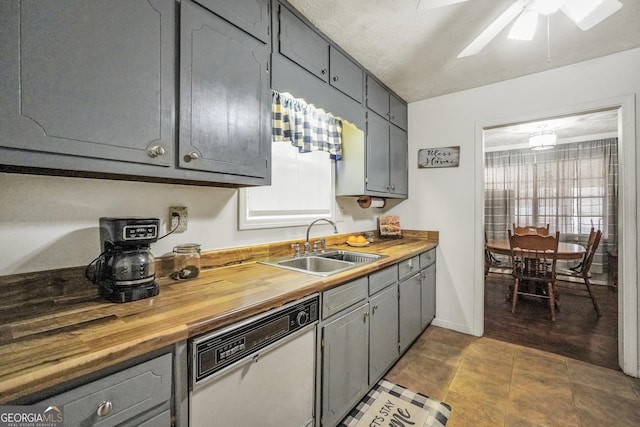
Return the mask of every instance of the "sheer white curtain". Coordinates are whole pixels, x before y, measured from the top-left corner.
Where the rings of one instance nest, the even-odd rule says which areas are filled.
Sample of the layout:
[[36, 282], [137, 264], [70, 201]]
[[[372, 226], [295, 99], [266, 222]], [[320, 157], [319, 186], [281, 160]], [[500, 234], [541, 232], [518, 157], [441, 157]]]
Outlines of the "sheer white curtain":
[[[585, 243], [591, 227], [602, 230], [603, 238], [599, 250], [601, 254], [614, 250], [617, 246], [618, 167], [617, 148], [617, 138], [558, 145], [549, 151], [534, 151], [526, 149], [492, 152], [485, 153], [485, 226], [489, 239], [505, 239], [513, 222], [519, 225], [549, 225], [552, 231], [560, 231], [562, 241]], [[599, 260], [593, 264], [601, 264], [601, 255]]]

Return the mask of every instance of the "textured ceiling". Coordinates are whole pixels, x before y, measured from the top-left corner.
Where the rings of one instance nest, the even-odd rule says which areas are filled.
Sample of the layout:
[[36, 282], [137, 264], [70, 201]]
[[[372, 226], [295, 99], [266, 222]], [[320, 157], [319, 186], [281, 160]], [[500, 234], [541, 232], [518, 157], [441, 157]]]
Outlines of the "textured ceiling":
[[540, 21], [533, 41], [514, 41], [507, 38], [510, 25], [477, 55], [460, 59], [456, 57], [483, 29], [512, 4], [514, 0], [473, 0], [432, 10], [417, 11], [418, 0], [288, 0], [317, 27], [404, 99], [411, 102], [484, 85], [575, 63], [640, 46], [640, 0], [620, 0], [623, 4], [622, 9], [584, 33], [560, 11], [549, 17], [550, 36], [548, 45], [546, 19]]
[[618, 123], [618, 110], [607, 110], [605, 111], [593, 112], [532, 122], [497, 127], [484, 130], [484, 146], [486, 151], [492, 151], [524, 148], [528, 147], [528, 139], [530, 134], [539, 131], [542, 126], [546, 130], [552, 130], [556, 133], [558, 144], [617, 137]]

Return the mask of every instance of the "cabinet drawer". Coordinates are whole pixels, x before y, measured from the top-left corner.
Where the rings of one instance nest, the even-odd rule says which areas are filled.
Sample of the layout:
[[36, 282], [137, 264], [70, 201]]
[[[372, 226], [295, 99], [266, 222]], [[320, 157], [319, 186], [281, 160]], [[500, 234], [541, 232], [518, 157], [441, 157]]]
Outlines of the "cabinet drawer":
[[362, 277], [362, 278], [355, 280], [322, 293], [322, 318], [325, 319], [356, 303], [365, 299], [367, 295], [367, 277]]
[[[45, 400], [41, 404], [64, 406], [65, 426], [72, 426], [96, 425], [105, 427], [118, 425], [146, 411], [170, 401], [171, 395], [172, 367], [172, 354], [166, 354], [156, 358], [92, 382]], [[111, 412], [103, 416], [97, 416], [97, 409], [106, 402], [110, 402], [112, 406]]]
[[398, 266], [394, 265], [383, 270], [373, 273], [369, 277], [369, 295], [372, 295], [390, 285], [398, 281]]
[[418, 271], [420, 267], [419, 263], [420, 259], [418, 255], [411, 258], [403, 261], [398, 264], [398, 274], [399, 280], [403, 280], [406, 277]]
[[436, 252], [435, 248], [432, 249], [419, 255], [419, 260], [420, 268], [422, 269], [429, 266], [435, 262], [436, 260]]

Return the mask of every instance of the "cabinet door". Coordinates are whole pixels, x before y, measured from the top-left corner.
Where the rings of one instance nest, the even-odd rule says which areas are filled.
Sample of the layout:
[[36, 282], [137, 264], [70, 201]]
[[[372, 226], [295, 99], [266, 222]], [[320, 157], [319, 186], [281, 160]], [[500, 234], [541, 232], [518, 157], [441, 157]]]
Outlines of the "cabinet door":
[[421, 272], [421, 325], [422, 329], [426, 328], [430, 322], [434, 319], [436, 308], [436, 263], [432, 264]]
[[[5, 147], [44, 153], [53, 153], [74, 156], [82, 163], [90, 159], [103, 159], [154, 165], [169, 166], [172, 161], [175, 96], [175, 8], [173, 0], [67, 0], [55, 2], [17, 1], [4, 2], [0, 16], [0, 123], [0, 144]], [[34, 164], [40, 168], [47, 164]]]
[[366, 179], [366, 187], [368, 191], [385, 192], [389, 192], [389, 125], [387, 120], [368, 111], [367, 116]]
[[363, 92], [363, 72], [361, 68], [336, 49], [330, 46], [330, 84], [342, 92], [362, 104]]
[[389, 120], [394, 124], [402, 129], [407, 130], [407, 105], [400, 99], [394, 95], [390, 93], [390, 111]]
[[188, 0], [181, 1], [180, 114], [179, 165], [183, 168], [261, 178], [268, 177], [268, 155], [271, 141], [270, 134], [270, 85], [268, 75], [270, 50], [268, 45], [257, 40], [210, 12]]
[[280, 33], [279, 42], [279, 49], [280, 53], [326, 82], [328, 80], [329, 60], [329, 44], [317, 33], [285, 7], [280, 4], [279, 13], [279, 29]]
[[266, 43], [270, 43], [270, 11], [269, 0], [245, 0], [241, 1], [235, 0], [196, 0], [198, 3], [237, 26], [246, 32]]
[[418, 273], [399, 284], [399, 331], [400, 353], [406, 351], [410, 344], [417, 338], [421, 331], [421, 285], [420, 274]]
[[391, 286], [370, 299], [370, 308], [371, 312], [370, 329], [369, 366], [369, 384], [372, 385], [377, 382], [390, 366], [398, 357], [398, 284]]
[[390, 140], [389, 163], [389, 178], [390, 192], [395, 194], [408, 195], [408, 146], [407, 133], [393, 125], [389, 127]]
[[368, 318], [369, 304], [365, 304], [351, 311], [322, 327], [323, 340], [322, 359], [322, 425], [327, 426], [335, 426], [348, 412], [368, 391], [368, 340], [369, 323]]
[[369, 75], [367, 75], [367, 87], [366, 92], [367, 96], [366, 101], [366, 105], [370, 110], [374, 111], [386, 119], [389, 120], [389, 95], [388, 91], [373, 78]]

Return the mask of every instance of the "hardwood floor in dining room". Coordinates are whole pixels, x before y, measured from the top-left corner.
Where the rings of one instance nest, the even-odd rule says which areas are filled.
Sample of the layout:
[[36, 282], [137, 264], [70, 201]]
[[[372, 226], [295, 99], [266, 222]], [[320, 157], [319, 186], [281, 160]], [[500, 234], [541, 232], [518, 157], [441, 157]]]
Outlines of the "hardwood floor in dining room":
[[551, 322], [547, 300], [520, 296], [515, 313], [511, 314], [511, 300], [505, 297], [513, 280], [509, 274], [489, 273], [485, 281], [485, 323], [484, 336], [503, 341], [550, 352], [608, 368], [619, 370], [617, 337], [618, 333], [617, 296], [608, 286], [593, 285], [595, 296], [601, 309], [602, 317], [597, 317], [590, 298], [586, 294], [585, 286], [562, 282], [556, 284], [560, 297], [560, 309], [556, 312], [557, 322]]

